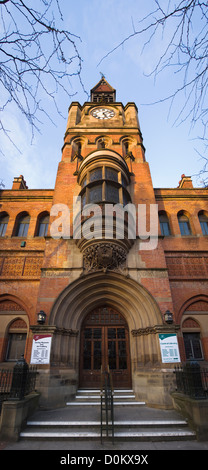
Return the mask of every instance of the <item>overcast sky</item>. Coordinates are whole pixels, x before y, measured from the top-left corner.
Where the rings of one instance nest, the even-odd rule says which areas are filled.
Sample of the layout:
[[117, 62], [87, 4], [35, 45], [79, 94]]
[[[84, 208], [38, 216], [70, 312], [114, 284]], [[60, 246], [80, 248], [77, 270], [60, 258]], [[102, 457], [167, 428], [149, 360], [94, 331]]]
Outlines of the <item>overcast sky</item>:
[[[143, 2], [139, 0], [61, 0], [62, 9], [64, 13], [64, 21], [63, 28], [80, 36], [82, 41], [77, 42], [83, 61], [82, 78], [85, 88], [89, 91], [101, 78], [100, 72], [104, 74], [107, 80], [117, 91], [117, 101], [121, 101], [125, 106], [128, 101], [134, 101], [138, 108], [140, 124], [146, 150], [146, 158], [150, 165], [154, 187], [177, 187], [182, 173], [188, 176], [198, 173], [203, 164], [195, 149], [202, 152], [203, 148], [195, 139], [197, 135], [197, 128], [190, 133], [190, 123], [186, 122], [177, 127], [173, 125], [180, 103], [176, 102], [169, 116], [169, 106], [167, 102], [156, 105], [150, 104], [169, 93], [171, 86], [177, 86], [177, 78], [170, 69], [165, 71], [162, 76], [158, 76], [156, 84], [153, 77], [146, 77], [154, 67], [156, 58], [160, 52], [163, 44], [162, 38], [156, 37], [151, 43], [151, 47], [146, 47], [142, 53], [144, 38], [137, 36], [111, 54], [98, 65], [102, 57], [133, 32], [133, 28], [137, 29], [141, 19], [149, 10], [154, 1]], [[57, 126], [54, 126], [45, 116], [42, 120], [41, 134], [36, 134], [31, 146], [31, 131], [29, 125], [13, 105], [5, 110], [7, 122], [17, 146], [21, 151], [21, 155], [4, 135], [0, 135], [1, 145], [4, 155], [0, 155], [1, 169], [1, 176], [7, 189], [12, 187], [13, 178], [23, 174], [29, 188], [54, 188], [57, 167], [60, 160], [70, 100], [57, 95], [57, 102], [65, 118], [62, 118], [55, 113], [54, 107], [51, 107], [51, 114]], [[83, 104], [87, 99], [76, 77], [71, 83], [71, 93], [77, 93], [73, 99]], [[200, 180], [193, 178], [195, 186], [200, 186]]]

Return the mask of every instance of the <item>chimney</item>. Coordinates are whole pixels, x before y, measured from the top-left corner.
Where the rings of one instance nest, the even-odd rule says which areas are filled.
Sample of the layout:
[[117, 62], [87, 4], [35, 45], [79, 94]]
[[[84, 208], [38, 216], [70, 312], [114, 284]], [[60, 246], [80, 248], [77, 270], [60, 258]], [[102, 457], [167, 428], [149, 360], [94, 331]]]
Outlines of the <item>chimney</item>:
[[181, 177], [181, 181], [180, 179], [178, 188], [181, 189], [193, 189], [193, 185], [192, 180], [190, 176], [185, 176], [185, 174], [182, 174]]
[[28, 185], [27, 187], [26, 182], [23, 176], [23, 175], [18, 176], [20, 177], [14, 177], [14, 179], [12, 189], [17, 190], [23, 190], [28, 189]]

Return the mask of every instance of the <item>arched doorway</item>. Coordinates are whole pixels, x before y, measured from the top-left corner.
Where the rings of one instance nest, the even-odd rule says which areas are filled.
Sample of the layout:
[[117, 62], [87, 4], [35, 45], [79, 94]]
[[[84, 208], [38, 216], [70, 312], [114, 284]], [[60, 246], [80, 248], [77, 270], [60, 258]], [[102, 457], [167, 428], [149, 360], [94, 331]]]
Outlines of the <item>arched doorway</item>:
[[128, 326], [123, 316], [116, 310], [105, 305], [91, 311], [86, 317], [83, 323], [81, 331], [80, 354], [80, 386], [87, 388], [99, 388], [101, 375], [101, 366], [103, 371], [109, 368], [112, 376], [113, 384], [114, 388], [127, 388], [131, 387], [131, 369], [130, 362], [129, 333]]

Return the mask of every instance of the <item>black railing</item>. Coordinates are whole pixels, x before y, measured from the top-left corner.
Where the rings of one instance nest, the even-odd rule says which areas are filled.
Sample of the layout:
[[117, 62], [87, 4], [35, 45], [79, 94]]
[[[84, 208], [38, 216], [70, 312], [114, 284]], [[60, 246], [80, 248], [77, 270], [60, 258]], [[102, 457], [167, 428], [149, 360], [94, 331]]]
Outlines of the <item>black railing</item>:
[[196, 399], [203, 399], [208, 398], [208, 368], [204, 367], [201, 367], [198, 363], [194, 361], [190, 361], [181, 366], [175, 368], [176, 379], [177, 391]]
[[110, 430], [111, 432], [112, 442], [114, 445], [114, 407], [113, 398], [114, 394], [113, 390], [112, 379], [109, 369], [103, 372], [101, 367], [101, 431], [100, 429], [101, 435], [101, 444], [103, 440], [104, 432], [105, 430], [105, 436], [108, 437], [110, 436]]
[[1, 412], [2, 402], [9, 400], [20, 400], [30, 393], [35, 390], [35, 386], [37, 373], [37, 366], [28, 366], [23, 356], [18, 360], [13, 369], [0, 369], [0, 410]]

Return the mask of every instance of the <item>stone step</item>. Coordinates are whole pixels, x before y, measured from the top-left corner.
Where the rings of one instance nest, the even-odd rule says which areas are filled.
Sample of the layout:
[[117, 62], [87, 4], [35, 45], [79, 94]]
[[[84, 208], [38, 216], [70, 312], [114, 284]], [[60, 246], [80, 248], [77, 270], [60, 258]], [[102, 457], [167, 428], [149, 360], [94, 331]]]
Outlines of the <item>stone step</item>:
[[[150, 439], [155, 441], [182, 440], [196, 439], [195, 433], [188, 428], [186, 421], [182, 419], [150, 420], [115, 420], [114, 425], [114, 437], [119, 440], [128, 439], [142, 441], [148, 440]], [[66, 439], [70, 440], [77, 439], [100, 439], [100, 423], [98, 420], [94, 421], [82, 421], [76, 420], [72, 421], [56, 420], [57, 421], [52, 420], [48, 421], [44, 420], [30, 420], [27, 424], [27, 428], [21, 432], [20, 437], [22, 439], [37, 439], [61, 440]], [[103, 431], [103, 437], [106, 437], [106, 431]], [[109, 433], [109, 438], [111, 435], [111, 427]]]
[[[66, 406], [100, 406], [100, 401], [74, 401], [70, 402], [68, 402], [67, 401]], [[144, 406], [146, 402], [130, 401], [124, 400], [126, 401], [114, 401], [114, 406]]]
[[[173, 430], [168, 428], [164, 430], [162, 430], [155, 428], [157, 429], [145, 430], [134, 430], [115, 430], [114, 437], [119, 440], [134, 439], [138, 441], [145, 441], [152, 440], [157, 441], [180, 440], [191, 440], [196, 438], [195, 432], [188, 430], [175, 429]], [[64, 430], [52, 431], [46, 430], [44, 431], [40, 430], [32, 431], [27, 429], [20, 433], [20, 439], [36, 439], [34, 440], [42, 439], [59, 440], [68, 439], [66, 440], [82, 439], [86, 440], [91, 439], [100, 439], [100, 430], [88, 430], [88, 429], [68, 431]], [[102, 436], [105, 437], [105, 431]]]
[[[133, 390], [127, 389], [123, 390], [117, 389], [114, 392], [114, 435], [116, 440], [154, 441], [185, 440], [196, 439], [195, 433], [188, 428], [187, 422], [174, 411], [156, 410], [147, 407], [144, 402], [140, 402], [136, 400]], [[67, 403], [66, 407], [59, 410], [43, 411], [39, 411], [28, 421], [26, 429], [21, 432], [20, 437], [22, 439], [74, 440], [77, 439], [88, 440], [93, 439], [97, 440], [101, 438], [100, 421], [100, 390], [79, 389], [76, 394], [76, 398], [72, 401]], [[104, 430], [102, 436], [106, 438], [105, 422], [103, 422]], [[111, 435], [111, 426], [108, 434]]]
[[[65, 404], [68, 406], [73, 406], [75, 405], [80, 406], [80, 405], [84, 406], [95, 405], [100, 406], [100, 389], [78, 389], [74, 400]], [[122, 406], [127, 405], [135, 405], [140, 406], [145, 404], [145, 402], [136, 400], [135, 395], [132, 389], [115, 389], [113, 393], [114, 395], [114, 406], [118, 405]]]
[[[187, 426], [187, 422], [184, 420], [150, 420], [120, 421], [116, 420], [113, 425], [116, 427], [126, 427], [124, 428], [131, 427], [164, 427], [183, 426], [181, 427]], [[82, 428], [83, 427], [100, 427], [100, 421], [44, 421], [39, 420], [39, 421], [27, 421], [27, 427], [53, 428], [78, 427]]]

